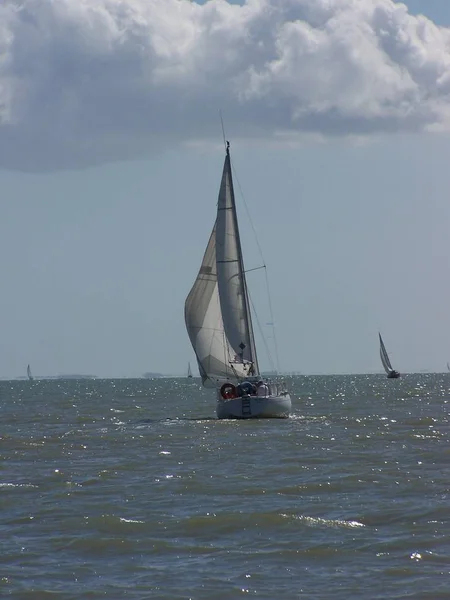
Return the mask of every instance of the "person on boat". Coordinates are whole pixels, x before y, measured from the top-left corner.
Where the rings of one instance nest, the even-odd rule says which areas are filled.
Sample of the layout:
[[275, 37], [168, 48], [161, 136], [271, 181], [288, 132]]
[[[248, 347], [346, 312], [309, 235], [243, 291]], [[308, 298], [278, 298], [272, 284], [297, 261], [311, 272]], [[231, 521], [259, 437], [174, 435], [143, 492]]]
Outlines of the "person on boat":
[[261, 397], [265, 397], [269, 396], [269, 388], [267, 384], [263, 381], [262, 380], [257, 383], [257, 396]]
[[256, 390], [255, 386], [250, 382], [248, 381], [244, 381], [238, 385], [236, 389], [237, 393], [238, 396], [241, 397], [245, 395], [255, 395], [256, 391]]

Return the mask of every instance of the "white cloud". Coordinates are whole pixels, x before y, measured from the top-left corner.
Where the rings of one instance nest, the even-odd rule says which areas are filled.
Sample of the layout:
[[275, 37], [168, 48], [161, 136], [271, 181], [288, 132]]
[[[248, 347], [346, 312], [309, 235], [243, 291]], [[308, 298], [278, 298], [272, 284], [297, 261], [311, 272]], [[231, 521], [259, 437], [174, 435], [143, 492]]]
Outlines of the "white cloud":
[[439, 27], [425, 17], [409, 15], [405, 6], [389, 0], [248, 0], [244, 6], [231, 5], [223, 0], [212, 0], [203, 6], [186, 0], [2, 0], [0, 7], [0, 167], [33, 170], [76, 167], [141, 156], [165, 146], [219, 137], [218, 110], [223, 109], [232, 136], [283, 140], [307, 134], [336, 135], [367, 135], [387, 132], [450, 128], [450, 29]]

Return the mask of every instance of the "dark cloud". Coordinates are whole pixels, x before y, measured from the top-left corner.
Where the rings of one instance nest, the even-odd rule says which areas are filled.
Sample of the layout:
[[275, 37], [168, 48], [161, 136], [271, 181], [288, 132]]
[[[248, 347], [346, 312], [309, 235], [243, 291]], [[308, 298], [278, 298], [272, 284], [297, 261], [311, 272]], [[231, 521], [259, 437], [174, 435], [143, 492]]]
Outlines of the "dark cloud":
[[306, 132], [328, 136], [359, 135], [447, 128], [449, 124], [450, 62], [450, 30], [439, 27], [424, 17], [409, 15], [405, 6], [388, 0], [249, 0], [244, 6], [231, 5], [223, 0], [213, 0], [202, 6], [185, 0], [25, 0], [21, 1], [4, 0], [0, 7], [0, 167], [33, 171], [83, 167], [113, 160], [128, 160], [185, 142], [218, 139], [218, 110], [223, 109], [231, 129], [241, 137], [274, 139], [278, 145], [286, 133], [289, 143]]

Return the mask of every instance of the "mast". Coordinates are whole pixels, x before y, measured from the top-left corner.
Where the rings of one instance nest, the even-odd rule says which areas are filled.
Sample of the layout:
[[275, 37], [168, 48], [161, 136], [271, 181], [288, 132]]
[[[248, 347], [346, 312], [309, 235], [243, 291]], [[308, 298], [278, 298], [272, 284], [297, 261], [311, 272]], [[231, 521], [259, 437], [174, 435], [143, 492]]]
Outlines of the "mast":
[[[259, 374], [259, 370], [255, 343], [250, 306], [242, 250], [237, 215], [235, 198], [230, 155], [230, 142], [226, 141], [226, 157], [225, 161], [229, 176], [231, 203], [231, 207], [235, 231], [239, 265], [239, 275], [244, 297], [244, 317], [248, 333], [250, 344], [250, 352], [254, 375]], [[243, 354], [245, 344], [241, 349]]]

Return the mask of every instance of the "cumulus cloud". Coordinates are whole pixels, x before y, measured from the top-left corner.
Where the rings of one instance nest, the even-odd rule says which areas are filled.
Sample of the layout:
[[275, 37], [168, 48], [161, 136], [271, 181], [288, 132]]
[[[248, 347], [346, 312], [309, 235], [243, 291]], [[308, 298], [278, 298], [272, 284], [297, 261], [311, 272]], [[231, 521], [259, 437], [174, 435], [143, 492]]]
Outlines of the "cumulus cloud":
[[83, 167], [109, 161], [143, 156], [158, 149], [192, 141], [218, 140], [218, 111], [222, 108], [234, 137], [274, 139], [295, 138], [310, 133], [333, 136], [357, 135], [450, 128], [450, 29], [439, 27], [423, 16], [410, 16], [405, 5], [389, 0], [249, 0], [243, 5], [232, 5], [223, 0], [211, 0], [203, 5], [185, 0], [2, 0], [0, 7], [0, 167], [33, 170]]

